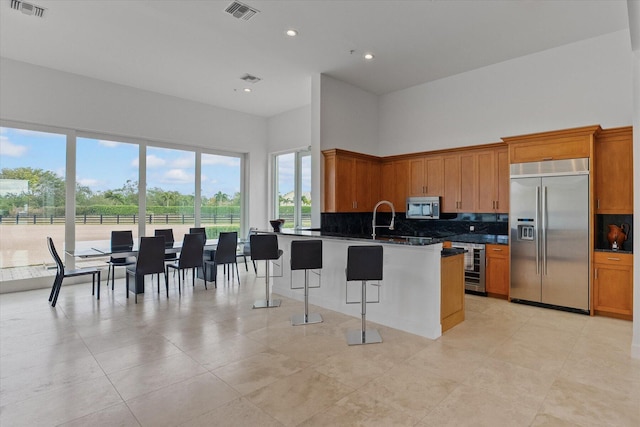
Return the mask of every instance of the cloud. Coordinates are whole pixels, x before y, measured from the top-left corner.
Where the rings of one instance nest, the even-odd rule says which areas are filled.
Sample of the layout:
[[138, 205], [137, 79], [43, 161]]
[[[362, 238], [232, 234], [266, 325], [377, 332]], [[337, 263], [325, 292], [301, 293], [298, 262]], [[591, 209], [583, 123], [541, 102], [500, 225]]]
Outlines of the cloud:
[[29, 150], [26, 146], [15, 144], [9, 141], [8, 137], [4, 136], [0, 136], [0, 152], [3, 156], [16, 157], [20, 157], [24, 155]]
[[114, 148], [117, 147], [123, 143], [107, 140], [100, 140], [98, 141], [100, 145], [110, 148]]
[[240, 159], [236, 157], [224, 156], [202, 153], [202, 165], [217, 165], [236, 166], [240, 166]]
[[189, 183], [193, 183], [195, 179], [193, 175], [187, 173], [181, 169], [171, 169], [165, 173], [163, 177], [162, 182], [169, 183], [182, 183], [184, 184]]
[[[163, 166], [167, 164], [166, 160], [160, 158], [154, 155], [147, 155], [146, 161], [147, 165], [147, 168], [158, 168]], [[139, 160], [140, 159], [136, 158], [132, 160], [131, 165], [135, 167], [139, 167]]]
[[191, 156], [182, 157], [175, 160], [171, 162], [171, 166], [177, 168], [194, 168], [195, 166], [195, 158], [192, 154]]
[[93, 187], [101, 183], [102, 182], [98, 180], [93, 178], [77, 178], [76, 181], [80, 185], [89, 187]]

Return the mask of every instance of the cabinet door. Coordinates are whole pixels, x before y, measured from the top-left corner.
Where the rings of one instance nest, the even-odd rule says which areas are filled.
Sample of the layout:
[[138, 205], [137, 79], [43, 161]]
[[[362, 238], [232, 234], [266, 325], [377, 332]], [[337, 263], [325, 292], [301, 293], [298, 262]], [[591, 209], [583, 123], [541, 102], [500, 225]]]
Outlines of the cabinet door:
[[633, 167], [632, 134], [631, 128], [619, 128], [621, 129], [604, 130], [597, 137], [595, 145], [595, 174], [596, 196], [596, 213], [603, 214], [633, 214]]
[[336, 212], [350, 212], [355, 211], [354, 188], [357, 173], [354, 172], [355, 166], [355, 159], [343, 156], [336, 156], [336, 177], [335, 200]]
[[353, 210], [359, 212], [363, 212], [373, 208], [371, 204], [372, 197], [371, 193], [372, 189], [371, 190], [370, 164], [367, 160], [359, 159], [354, 159], [352, 172], [354, 177], [353, 188]]
[[[390, 161], [382, 163], [381, 167], [380, 200], [387, 200], [391, 201], [394, 205], [396, 211], [400, 210], [404, 211], [404, 207], [403, 209], [402, 206], [396, 205], [395, 198], [395, 171], [394, 167], [393, 162]], [[387, 205], [383, 205], [380, 207], [380, 211], [391, 211]]]
[[460, 188], [459, 193], [460, 195], [458, 212], [477, 212], [478, 200], [476, 162], [476, 155], [473, 153], [464, 153], [460, 155]]
[[497, 174], [495, 154], [494, 151], [477, 152], [478, 168], [477, 180], [478, 184], [478, 212], [484, 213], [487, 212], [494, 212], [496, 209], [496, 200], [497, 186], [496, 182]]
[[593, 299], [594, 309], [599, 314], [606, 314], [631, 320], [633, 312], [633, 254], [602, 252], [595, 252], [593, 257], [594, 267], [594, 280]]
[[491, 294], [508, 297], [510, 280], [509, 273], [509, 247], [505, 245], [486, 245], [486, 269], [485, 273], [486, 281], [486, 291]]
[[632, 270], [631, 266], [602, 264], [594, 264], [595, 269], [594, 304], [594, 309], [600, 312], [604, 312], [622, 315], [632, 316], [633, 312], [633, 285]]
[[394, 161], [395, 183], [395, 196], [394, 200], [391, 200], [397, 211], [406, 211], [406, 198], [408, 197], [409, 187], [409, 160], [401, 160], [399, 161]]
[[496, 211], [500, 213], [509, 213], [510, 177], [510, 168], [507, 148], [496, 150], [497, 168], [497, 184], [496, 207]]
[[409, 196], [423, 196], [426, 190], [425, 187], [425, 167], [424, 162], [422, 158], [418, 158], [409, 160]]
[[460, 174], [460, 165], [459, 156], [447, 156], [443, 158], [444, 173], [443, 178], [444, 185], [443, 188], [442, 211], [445, 212], [457, 212], [459, 204]]
[[425, 167], [425, 180], [426, 194], [430, 196], [442, 196], [443, 192], [444, 182], [443, 159], [439, 156], [432, 157], [426, 157], [424, 161]]

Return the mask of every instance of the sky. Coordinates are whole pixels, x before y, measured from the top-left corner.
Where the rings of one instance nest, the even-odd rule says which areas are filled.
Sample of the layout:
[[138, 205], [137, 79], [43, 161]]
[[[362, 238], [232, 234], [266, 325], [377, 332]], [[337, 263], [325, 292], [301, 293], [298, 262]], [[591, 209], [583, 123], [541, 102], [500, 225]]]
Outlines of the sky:
[[[127, 180], [138, 181], [138, 145], [118, 142], [83, 138], [77, 138], [77, 146], [76, 179], [79, 184], [87, 186], [95, 191], [121, 188]], [[30, 167], [53, 171], [61, 177], [65, 177], [66, 136], [62, 135], [9, 128], [0, 128], [0, 169], [5, 168]], [[194, 194], [195, 170], [195, 152], [147, 146], [147, 188], [158, 187], [168, 191], [177, 191], [183, 194]], [[219, 191], [231, 196], [240, 191], [240, 158], [207, 154], [202, 155], [202, 197], [211, 197]]]

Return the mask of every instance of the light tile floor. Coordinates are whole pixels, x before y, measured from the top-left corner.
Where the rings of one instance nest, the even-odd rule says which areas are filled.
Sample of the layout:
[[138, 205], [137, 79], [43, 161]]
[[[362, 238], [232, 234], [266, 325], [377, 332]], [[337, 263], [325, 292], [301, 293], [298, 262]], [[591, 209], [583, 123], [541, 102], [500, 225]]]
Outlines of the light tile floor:
[[435, 341], [381, 326], [382, 344], [348, 347], [344, 336], [347, 328], [359, 328], [361, 320], [312, 306], [324, 316], [324, 324], [290, 327], [289, 317], [304, 310], [301, 302], [284, 298], [281, 308], [252, 310], [252, 301], [264, 294], [264, 281], [242, 271], [241, 286], [220, 282], [217, 289], [189, 285], [180, 297], [172, 280], [169, 300], [148, 283], [147, 292], [137, 305], [125, 296], [123, 279], [116, 282], [116, 292], [104, 287], [100, 302], [91, 297], [90, 285], [64, 286], [56, 309], [47, 305], [48, 289], [0, 295], [0, 426], [97, 426], [108, 425], [135, 426], [355, 426], [640, 426], [640, 360], [630, 359], [631, 322], [559, 312], [467, 295], [466, 320]]

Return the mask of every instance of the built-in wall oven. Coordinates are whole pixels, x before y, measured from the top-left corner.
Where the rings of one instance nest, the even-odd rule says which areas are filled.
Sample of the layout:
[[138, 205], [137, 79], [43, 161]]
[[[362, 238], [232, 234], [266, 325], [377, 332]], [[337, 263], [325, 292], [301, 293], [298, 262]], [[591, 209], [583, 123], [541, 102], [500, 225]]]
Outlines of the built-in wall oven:
[[466, 250], [464, 255], [465, 259], [464, 265], [465, 287], [465, 291], [472, 293], [486, 295], [485, 276], [485, 245], [483, 244], [468, 243], [462, 242], [452, 242], [452, 247], [459, 248]]

